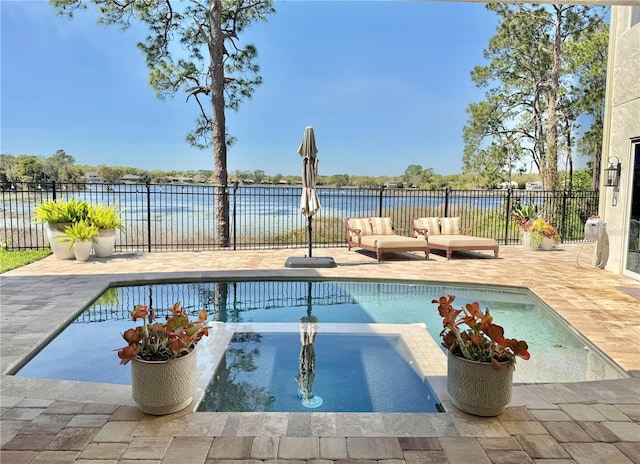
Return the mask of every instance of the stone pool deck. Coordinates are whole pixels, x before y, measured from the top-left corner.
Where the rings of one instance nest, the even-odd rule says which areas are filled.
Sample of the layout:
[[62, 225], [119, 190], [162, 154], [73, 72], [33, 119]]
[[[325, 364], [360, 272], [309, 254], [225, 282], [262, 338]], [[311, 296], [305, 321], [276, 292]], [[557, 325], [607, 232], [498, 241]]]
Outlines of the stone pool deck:
[[[290, 256], [304, 256], [306, 249], [135, 254], [121, 254], [84, 263], [49, 258], [0, 275], [0, 344], [1, 442], [0, 463], [126, 463], [227, 464], [290, 463], [340, 464], [489, 463], [640, 463], [640, 299], [640, 283], [591, 266], [592, 244], [564, 245], [551, 252], [530, 252], [516, 246], [502, 246], [499, 260], [482, 253], [458, 254], [450, 261], [436, 251], [427, 262], [415, 252], [390, 255], [380, 264], [372, 254], [339, 248], [314, 248], [314, 256], [332, 256], [338, 267], [325, 269], [284, 269], [284, 262]], [[144, 416], [133, 404], [128, 386], [23, 378], [6, 375], [18, 362], [111, 283], [145, 282], [163, 278], [274, 277], [377, 278], [528, 287], [630, 374], [630, 379], [514, 386], [514, 399], [503, 414], [495, 418], [479, 418], [456, 411], [443, 393], [441, 397], [447, 412], [438, 414], [321, 413], [204, 413], [185, 411], [165, 417]]]

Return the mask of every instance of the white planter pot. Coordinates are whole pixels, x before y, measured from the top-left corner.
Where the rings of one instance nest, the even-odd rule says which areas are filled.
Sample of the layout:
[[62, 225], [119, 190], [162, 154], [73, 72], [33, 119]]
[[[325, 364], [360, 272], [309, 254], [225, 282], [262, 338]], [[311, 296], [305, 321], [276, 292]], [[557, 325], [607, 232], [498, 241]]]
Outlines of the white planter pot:
[[167, 361], [146, 361], [135, 358], [131, 363], [132, 383], [132, 396], [138, 405], [140, 410], [148, 414], [157, 415], [171, 414], [187, 407], [191, 402], [196, 390], [196, 356], [195, 350], [185, 356]]
[[522, 244], [524, 249], [529, 250], [536, 250], [538, 249], [538, 245], [533, 242], [531, 235], [531, 233], [527, 231], [523, 231], [522, 234]]
[[108, 229], [100, 229], [98, 235], [93, 237], [94, 251], [96, 257], [108, 257], [112, 255], [114, 251], [115, 243], [116, 239], [115, 228]]
[[77, 240], [73, 243], [72, 250], [77, 261], [87, 261], [91, 253], [93, 245], [91, 240], [87, 240], [85, 241], [81, 240]]
[[544, 237], [541, 245], [541, 249], [545, 251], [550, 251], [555, 245], [554, 241], [552, 238]]
[[60, 239], [64, 231], [65, 227], [71, 225], [66, 223], [47, 223], [46, 229], [48, 241], [55, 257], [59, 259], [75, 259], [73, 249], [69, 249], [69, 242], [61, 242]]
[[513, 370], [509, 367], [508, 362], [503, 363], [502, 370], [494, 371], [490, 363], [482, 363], [468, 360], [449, 353], [448, 357], [447, 390], [455, 407], [467, 413], [479, 416], [496, 416], [502, 413], [506, 405], [511, 401], [512, 391], [512, 382]]

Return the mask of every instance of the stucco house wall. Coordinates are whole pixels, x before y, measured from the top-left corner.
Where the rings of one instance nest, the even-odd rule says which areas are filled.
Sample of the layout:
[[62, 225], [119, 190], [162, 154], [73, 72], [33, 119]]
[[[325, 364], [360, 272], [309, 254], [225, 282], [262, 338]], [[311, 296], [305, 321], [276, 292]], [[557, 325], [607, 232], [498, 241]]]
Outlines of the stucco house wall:
[[624, 270], [626, 247], [628, 242], [630, 205], [631, 200], [633, 171], [632, 140], [640, 137], [640, 20], [640, 6], [612, 6], [611, 10], [608, 73], [607, 78], [607, 88], [605, 106], [603, 171], [601, 177], [603, 183], [605, 178], [605, 170], [608, 166], [607, 159], [611, 156], [618, 156], [622, 166], [619, 188], [614, 188], [601, 186], [600, 205], [600, 215], [606, 224], [609, 241], [609, 258], [606, 266], [607, 270], [640, 279], [640, 274], [633, 275]]

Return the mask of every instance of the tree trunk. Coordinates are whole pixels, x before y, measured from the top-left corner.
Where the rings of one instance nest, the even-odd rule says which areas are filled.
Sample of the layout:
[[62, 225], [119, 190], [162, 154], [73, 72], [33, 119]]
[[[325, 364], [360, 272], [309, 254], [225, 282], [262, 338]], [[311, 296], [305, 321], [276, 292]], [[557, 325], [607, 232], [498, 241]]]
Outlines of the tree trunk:
[[543, 135], [544, 131], [543, 126], [542, 111], [540, 107], [540, 102], [541, 96], [538, 88], [534, 88], [533, 111], [533, 115], [535, 127], [535, 138], [534, 145], [535, 147], [533, 159], [539, 172], [542, 173], [545, 159], [545, 143]]
[[568, 187], [565, 187], [565, 190], [572, 191], [573, 187], [573, 164], [572, 147], [571, 126], [571, 122], [567, 119], [565, 122], [566, 139], [567, 149], [567, 157], [569, 170], [568, 175]]
[[[599, 189], [600, 185], [600, 178], [602, 159], [602, 139], [600, 136], [600, 140], [594, 143], [593, 152], [592, 179], [592, 183], [591, 188], [595, 191]], [[603, 120], [599, 115], [594, 122], [594, 125], [599, 125], [601, 128], [603, 125]]]
[[214, 182], [220, 188], [220, 192], [215, 198], [215, 218], [217, 238], [220, 246], [228, 247], [230, 243], [229, 224], [229, 213], [227, 159], [225, 129], [226, 125], [225, 116], [224, 84], [225, 80], [224, 73], [224, 36], [222, 30], [222, 0], [211, 0], [209, 11], [210, 40], [211, 44], [209, 48], [210, 58], [210, 68], [212, 95], [212, 141], [215, 167]]
[[552, 53], [552, 63], [546, 95], [547, 97], [547, 131], [546, 138], [547, 144], [543, 163], [543, 170], [541, 174], [544, 190], [557, 190], [558, 186], [558, 171], [557, 167], [558, 157], [558, 150], [557, 103], [560, 78], [560, 64], [562, 41], [562, 15], [561, 6], [553, 6], [556, 12], [554, 45]]
[[557, 128], [556, 100], [557, 94], [556, 89], [547, 91], [547, 113], [548, 117], [547, 121], [546, 148], [543, 158], [541, 177], [544, 190], [556, 190], [558, 182], [557, 161], [558, 161], [557, 140], [558, 133]]

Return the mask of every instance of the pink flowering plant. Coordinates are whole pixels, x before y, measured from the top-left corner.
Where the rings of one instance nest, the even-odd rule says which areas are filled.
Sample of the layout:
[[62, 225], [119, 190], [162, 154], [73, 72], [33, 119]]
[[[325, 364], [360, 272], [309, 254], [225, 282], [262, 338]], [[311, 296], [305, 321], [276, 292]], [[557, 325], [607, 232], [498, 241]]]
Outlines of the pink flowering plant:
[[171, 314], [167, 318], [166, 322], [156, 322], [156, 312], [145, 305], [136, 305], [131, 313], [133, 321], [142, 320], [142, 325], [125, 331], [122, 335], [123, 339], [127, 342], [127, 346], [116, 350], [121, 364], [126, 364], [133, 359], [137, 358], [148, 361], [164, 361], [184, 356], [194, 350], [197, 344], [203, 336], [207, 336], [209, 327], [206, 323], [208, 316], [207, 311], [200, 311], [196, 321], [190, 321], [188, 314], [184, 312], [182, 305], [178, 301], [170, 310]]
[[527, 343], [516, 339], [504, 338], [504, 328], [493, 323], [493, 318], [490, 314], [488, 307], [483, 313], [478, 302], [470, 303], [459, 309], [454, 309], [452, 304], [456, 296], [442, 296], [437, 300], [431, 300], [438, 305], [438, 311], [443, 320], [442, 345], [455, 355], [473, 361], [491, 363], [494, 370], [502, 370], [502, 363], [509, 361], [510, 368], [515, 369], [516, 356], [528, 361], [530, 357]]

